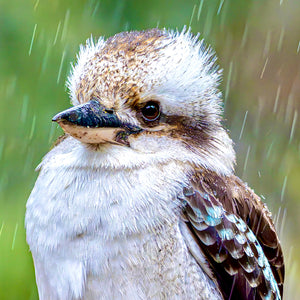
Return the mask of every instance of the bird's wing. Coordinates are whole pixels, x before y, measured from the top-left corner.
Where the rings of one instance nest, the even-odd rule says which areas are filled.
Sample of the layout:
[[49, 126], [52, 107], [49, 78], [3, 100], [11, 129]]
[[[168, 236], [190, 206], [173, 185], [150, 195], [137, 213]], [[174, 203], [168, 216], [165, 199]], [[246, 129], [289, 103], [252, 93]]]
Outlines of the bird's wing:
[[[181, 227], [184, 226], [183, 234], [189, 249], [199, 264], [203, 267], [203, 259], [199, 253], [204, 254], [209, 262], [209, 266], [207, 272], [217, 284], [225, 299], [281, 299], [283, 290], [284, 272], [284, 266], [282, 249], [272, 221], [270, 212], [257, 195], [235, 176], [222, 177], [212, 172], [199, 172], [192, 179], [190, 187], [186, 188], [180, 198], [183, 203], [182, 220]], [[198, 252], [194, 249], [198, 247]]]

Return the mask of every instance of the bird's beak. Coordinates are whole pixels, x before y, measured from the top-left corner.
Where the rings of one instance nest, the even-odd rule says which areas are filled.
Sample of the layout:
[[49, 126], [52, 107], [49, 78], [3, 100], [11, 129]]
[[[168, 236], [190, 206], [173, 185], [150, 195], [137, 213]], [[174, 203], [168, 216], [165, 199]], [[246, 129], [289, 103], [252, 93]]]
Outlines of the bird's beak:
[[97, 144], [109, 142], [112, 143], [121, 143], [120, 137], [126, 136], [126, 132], [130, 134], [141, 130], [137, 127], [122, 123], [114, 111], [110, 109], [107, 109], [100, 104], [98, 100], [92, 100], [84, 104], [73, 107], [59, 113], [53, 117], [52, 121], [57, 122], [65, 132], [77, 139], [85, 143], [92, 144]]

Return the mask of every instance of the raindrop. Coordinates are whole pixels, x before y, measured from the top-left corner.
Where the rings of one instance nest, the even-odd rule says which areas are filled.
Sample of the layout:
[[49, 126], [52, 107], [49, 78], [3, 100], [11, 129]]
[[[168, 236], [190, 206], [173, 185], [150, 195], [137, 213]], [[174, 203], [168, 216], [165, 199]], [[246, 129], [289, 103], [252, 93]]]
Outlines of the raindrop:
[[92, 17], [94, 17], [99, 7], [100, 3], [100, 2], [99, 0], [96, 4], [94, 9], [92, 13]]
[[13, 96], [11, 95], [13, 95], [16, 88], [17, 81], [17, 77], [15, 76], [13, 76], [10, 81], [6, 86], [6, 97], [9, 98]]
[[34, 115], [33, 118], [31, 126], [31, 128], [29, 136], [29, 140], [31, 140], [33, 136], [35, 130], [36, 122], [36, 115]]
[[271, 153], [273, 146], [274, 142], [273, 140], [269, 147], [266, 155], [266, 159], [268, 159]]
[[0, 230], [0, 237], [1, 237], [3, 230], [4, 226], [4, 222], [3, 220]]
[[287, 180], [287, 176], [285, 176], [283, 184], [281, 191], [281, 199], [280, 197], [281, 201], [282, 203], [283, 201], [283, 200], [285, 192]]
[[59, 83], [62, 69], [63, 64], [65, 56], [66, 50], [64, 50], [62, 56], [60, 65], [57, 78], [57, 84]]
[[42, 28], [41, 30], [40, 28], [39, 37], [37, 41], [38, 46], [41, 48], [42, 48], [46, 40], [48, 40], [48, 38], [46, 32], [44, 28]]
[[240, 141], [244, 130], [245, 125], [248, 113], [248, 109], [245, 114], [242, 126], [241, 131], [239, 137], [239, 139]]
[[37, 24], [35, 24], [33, 31], [32, 37], [29, 50], [29, 57], [31, 55], [33, 43], [36, 32]]
[[287, 124], [290, 120], [291, 115], [292, 113], [293, 107], [294, 97], [293, 93], [290, 93], [288, 97], [287, 105], [286, 106], [285, 121]]
[[248, 35], [248, 25], [246, 22], [243, 35], [241, 44], [241, 48], [243, 48], [245, 46]]
[[217, 15], [219, 15], [223, 5], [224, 4], [224, 0], [220, 0], [219, 9], [218, 7]]
[[4, 146], [4, 136], [2, 136], [0, 140], [0, 160], [1, 160], [3, 152]]
[[244, 173], [247, 167], [248, 160], [251, 147], [249, 144], [247, 151], [244, 164], [244, 165], [243, 169]]
[[[227, 15], [226, 13], [222, 13], [220, 16], [220, 26], [221, 32], [223, 32], [225, 25], [227, 22]], [[225, 6], [224, 5], [223, 12], [225, 11], [229, 11], [227, 10], [229, 9], [225, 10]], [[231, 38], [231, 35], [229, 35], [227, 36]], [[230, 44], [231, 44], [231, 42], [227, 43]]]
[[45, 71], [47, 64], [49, 56], [50, 50], [50, 44], [49, 42], [46, 48], [45, 54], [43, 58], [41, 72], [42, 74]]
[[203, 31], [204, 32], [204, 36], [209, 36], [210, 34], [213, 21], [213, 10], [207, 12], [206, 18]]
[[281, 205], [278, 210], [278, 212], [275, 216], [274, 219], [274, 223], [277, 230], [279, 229], [279, 221], [281, 213]]
[[49, 145], [50, 144], [52, 143], [55, 131], [56, 126], [57, 125], [52, 123], [50, 129], [48, 141]]
[[233, 61], [230, 61], [229, 67], [228, 76], [226, 84], [225, 94], [225, 98], [224, 102], [226, 102], [223, 104], [226, 104], [229, 92], [231, 79], [233, 66]]
[[39, 0], [37, 0], [34, 6], [34, 10], [35, 12], [39, 4]]
[[281, 90], [281, 85], [279, 85], [277, 89], [275, 101], [273, 109], [273, 113], [276, 113], [277, 111], [278, 106], [278, 102]]
[[56, 44], [59, 33], [61, 26], [61, 21], [59, 21], [56, 32], [55, 37], [53, 42], [53, 46]]
[[265, 44], [263, 52], [264, 57], [268, 54], [270, 50], [271, 38], [271, 31], [268, 30]]
[[296, 109], [294, 112], [293, 122], [292, 123], [290, 134], [289, 143], [291, 143], [292, 139], [293, 139], [295, 127], [297, 121], [298, 113]]
[[280, 227], [279, 236], [281, 237], [283, 236], [285, 221], [286, 223], [287, 210], [288, 209], [284, 208], [283, 214]]
[[124, 31], [129, 31], [130, 29], [130, 23], [129, 22], [125, 22], [123, 29], [124, 27]]
[[285, 32], [285, 28], [282, 28], [281, 31], [278, 43], [277, 50], [278, 52], [281, 51], [283, 40]]
[[64, 40], [67, 32], [67, 28], [69, 20], [70, 15], [70, 11], [69, 8], [66, 12], [65, 16], [64, 23], [62, 31], [61, 40], [62, 41]]
[[260, 79], [262, 79], [267, 65], [268, 61], [269, 58], [267, 57], [264, 65], [260, 76]]
[[202, 9], [204, 0], [200, 0], [199, 2], [199, 6], [197, 16], [197, 21], [199, 21]]
[[191, 27], [192, 20], [193, 20], [196, 8], [196, 5], [194, 5], [192, 13], [189, 24], [189, 27]]
[[11, 250], [14, 250], [15, 243], [17, 231], [18, 229], [18, 223], [16, 223], [15, 230], [14, 229], [14, 234], [12, 243]]

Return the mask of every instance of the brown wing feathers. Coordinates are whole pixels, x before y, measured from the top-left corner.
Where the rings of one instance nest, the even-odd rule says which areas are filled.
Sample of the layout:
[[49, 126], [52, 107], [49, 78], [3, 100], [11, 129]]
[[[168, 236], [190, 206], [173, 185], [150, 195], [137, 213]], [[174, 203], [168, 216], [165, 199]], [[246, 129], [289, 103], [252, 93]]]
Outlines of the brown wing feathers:
[[244, 184], [241, 180], [234, 176], [222, 177], [212, 172], [205, 171], [197, 173], [192, 180], [191, 187], [185, 190], [183, 200], [185, 204], [184, 217], [186, 223], [204, 253], [206, 253], [225, 299], [280, 299], [279, 291], [282, 297], [282, 290], [284, 275], [284, 267], [282, 251], [277, 235], [268, 210], [261, 202], [258, 196]]
[[[210, 172], [203, 176], [203, 182], [214, 191], [216, 191], [218, 198], [227, 212], [237, 214], [249, 227], [256, 236], [261, 245], [266, 256], [270, 264], [272, 271], [282, 295], [283, 291], [284, 273], [284, 265], [283, 254], [280, 242], [277, 235], [276, 230], [271, 218], [271, 214], [265, 204], [261, 202], [260, 198], [236, 176], [222, 177], [218, 176], [214, 173]], [[218, 177], [219, 182], [216, 181], [216, 177]]]

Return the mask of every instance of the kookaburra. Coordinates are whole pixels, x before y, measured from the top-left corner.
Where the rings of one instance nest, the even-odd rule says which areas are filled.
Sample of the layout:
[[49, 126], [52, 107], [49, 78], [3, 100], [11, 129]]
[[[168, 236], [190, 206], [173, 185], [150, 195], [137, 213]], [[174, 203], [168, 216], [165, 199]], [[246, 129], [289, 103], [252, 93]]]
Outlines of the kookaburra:
[[120, 33], [106, 40], [100, 38], [95, 44], [91, 39], [81, 48], [77, 62], [70, 74], [68, 82], [73, 107], [54, 116], [53, 120], [61, 126], [65, 134], [43, 160], [38, 169], [40, 173], [27, 204], [26, 221], [27, 239], [33, 257], [39, 295], [40, 299], [258, 299], [282, 299], [284, 268], [282, 249], [269, 210], [256, 194], [234, 174], [235, 155], [230, 137], [222, 125], [222, 96], [218, 88], [221, 75], [213, 51], [188, 31], [177, 32], [152, 28], [151, 30]]

